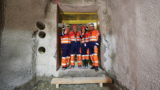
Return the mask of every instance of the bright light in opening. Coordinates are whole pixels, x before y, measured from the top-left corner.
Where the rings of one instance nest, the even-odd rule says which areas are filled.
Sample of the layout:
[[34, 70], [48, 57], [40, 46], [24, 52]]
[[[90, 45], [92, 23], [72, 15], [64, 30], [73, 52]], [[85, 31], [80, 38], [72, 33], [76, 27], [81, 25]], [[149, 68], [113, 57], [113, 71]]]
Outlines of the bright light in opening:
[[94, 28], [97, 29], [97, 23], [92, 23], [94, 24]]

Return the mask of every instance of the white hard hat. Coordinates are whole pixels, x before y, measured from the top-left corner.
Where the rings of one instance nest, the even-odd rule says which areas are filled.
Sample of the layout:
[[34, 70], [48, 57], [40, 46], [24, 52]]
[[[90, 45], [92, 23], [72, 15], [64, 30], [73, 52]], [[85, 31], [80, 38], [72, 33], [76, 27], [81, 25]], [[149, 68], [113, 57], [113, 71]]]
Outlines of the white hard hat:
[[89, 22], [89, 26], [93, 26], [95, 25], [91, 22], [90, 24]]

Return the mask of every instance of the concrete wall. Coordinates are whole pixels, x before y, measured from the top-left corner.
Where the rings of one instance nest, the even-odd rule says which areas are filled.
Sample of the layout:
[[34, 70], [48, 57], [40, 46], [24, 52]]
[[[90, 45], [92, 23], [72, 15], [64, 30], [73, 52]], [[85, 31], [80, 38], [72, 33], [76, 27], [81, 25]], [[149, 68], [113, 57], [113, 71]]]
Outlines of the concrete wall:
[[[0, 89], [4, 89], [9, 90], [21, 85], [29, 81], [36, 76], [50, 76], [52, 75], [58, 77], [60, 72], [56, 71], [57, 49], [57, 35], [56, 37], [57, 31], [57, 6], [55, 3], [56, 0], [33, 0], [29, 1], [25, 0], [6, 0], [5, 3], [4, 7], [5, 11], [3, 14], [5, 14], [5, 20], [3, 24], [4, 24], [4, 29], [1, 30], [1, 37], [2, 35], [1, 44], [1, 53], [0, 62], [1, 60], [0, 67], [0, 82]], [[101, 26], [100, 27], [101, 36], [102, 40], [101, 49], [102, 51], [103, 49], [105, 54], [101, 53], [101, 55], [103, 58], [104, 64], [104, 68], [106, 71], [110, 71], [114, 69], [110, 68], [112, 67], [111, 63], [111, 56], [113, 56], [108, 53], [112, 54], [111, 48], [112, 44], [111, 39], [109, 32], [108, 33], [109, 28], [106, 27], [106, 25], [110, 26], [110, 22], [107, 21], [109, 17], [106, 8], [106, 1], [104, 0], [59, 0], [59, 6], [62, 7], [63, 11], [72, 10], [73, 12], [77, 11], [88, 12], [95, 12], [97, 11], [100, 18], [100, 22], [102, 22]], [[45, 29], [41, 30], [36, 27], [36, 22], [38, 21], [42, 21], [45, 25]], [[46, 51], [44, 54], [39, 53], [38, 50], [40, 46], [45, 47]], [[46, 37], [42, 39], [38, 35], [40, 31], [42, 31], [46, 33]], [[65, 6], [68, 8], [63, 8], [63, 6]], [[104, 33], [106, 34], [101, 34]]]
[[160, 90], [160, 37], [160, 6], [160, 0], [108, 0], [108, 8], [110, 8], [112, 12], [112, 21], [113, 35], [115, 35], [117, 40], [113, 40], [113, 43], [116, 43], [116, 59], [114, 65], [114, 70], [117, 81], [118, 82], [127, 87], [128, 89], [133, 90]]
[[[49, 6], [49, 8], [47, 12], [46, 16], [43, 22], [45, 23], [45, 29], [39, 31], [44, 31], [46, 33], [46, 37], [42, 38], [39, 37], [39, 34], [36, 35], [36, 40], [38, 41], [36, 41], [38, 46], [36, 52], [37, 50], [36, 63], [36, 74], [37, 76], [41, 76], [45, 75], [48, 76], [55, 75], [53, 76], [58, 76], [58, 72], [56, 72], [57, 58], [57, 5], [55, 4], [50, 3], [48, 6]], [[43, 54], [39, 53], [38, 51], [39, 47], [44, 47], [45, 49], [45, 53]]]
[[[102, 64], [104, 68], [106, 71], [110, 71], [109, 74], [113, 71], [112, 64], [112, 47], [111, 30], [111, 21], [109, 20], [108, 22], [108, 18], [110, 19], [109, 12], [106, 7], [106, 1], [100, 0], [101, 1], [93, 0], [76, 0], [78, 1], [73, 0], [67, 1], [63, 0], [59, 0], [59, 2], [58, 6], [62, 12], [97, 12], [100, 20], [100, 31], [102, 40], [100, 50], [101, 48], [101, 58]], [[56, 23], [57, 25], [56, 18], [57, 8], [54, 0], [48, 4], [48, 10], [49, 10], [43, 22], [45, 23], [46, 27], [47, 28], [42, 31], [45, 31], [47, 36], [43, 39], [40, 39], [37, 35], [36, 39], [38, 43], [38, 47], [44, 46], [46, 49], [46, 53], [42, 54], [41, 55], [38, 51], [37, 53], [36, 62], [36, 72], [38, 76], [42, 76], [44, 75], [49, 76], [53, 75], [56, 77], [58, 77], [60, 73], [59, 71], [56, 71], [57, 66], [57, 57], [54, 57], [58, 54], [56, 52], [57, 47], [56, 36]], [[47, 23], [48, 22], [50, 23]], [[49, 27], [51, 28], [48, 28]]]
[[[160, 1], [158, 0], [105, 0], [58, 0], [60, 8], [64, 11], [74, 11], [72, 12], [80, 11], [84, 12], [93, 11], [97, 11], [100, 21], [101, 45], [101, 58], [104, 62], [104, 69], [108, 72], [111, 77], [115, 79], [116, 83], [121, 84], [129, 89], [134, 90], [151, 90], [149, 89], [160, 90], [160, 62], [159, 60], [160, 56], [159, 51], [160, 47], [159, 42], [160, 44], [160, 21], [159, 23], [160, 15], [159, 11], [160, 7]], [[1, 38], [0, 45], [1, 50], [0, 55], [0, 89], [9, 90], [21, 85], [27, 82], [36, 76], [50, 76], [52, 75], [58, 77], [60, 73], [56, 71], [57, 49], [57, 30], [57, 6], [55, 3], [56, 0], [3, 0], [1, 9], [2, 13], [2, 19], [5, 15], [5, 19], [1, 20], [0, 25], [2, 26], [0, 34]], [[42, 21], [45, 25], [45, 30], [39, 30], [35, 25], [37, 21]], [[40, 54], [37, 49], [42, 46], [45, 47], [46, 51], [44, 54]], [[46, 37], [42, 39], [38, 35], [40, 31], [46, 32]], [[33, 32], [37, 30], [39, 32]]]
[[34, 39], [36, 39], [32, 37], [32, 35], [35, 29], [35, 23], [40, 20], [40, 21], [44, 19], [44, 16], [45, 4], [44, 0], [34, 0], [30, 1], [26, 0], [4, 0], [5, 3], [4, 6], [5, 13], [4, 11], [5, 16], [4, 27], [3, 31], [1, 35], [2, 38], [0, 44], [1, 42], [1, 51], [0, 56], [1, 54], [0, 61], [0, 89], [3, 90], [8, 90], [12, 89], [16, 86], [22, 85], [34, 77], [36, 73], [35, 68], [35, 59], [31, 56], [33, 55], [35, 51], [33, 51], [34, 49]]

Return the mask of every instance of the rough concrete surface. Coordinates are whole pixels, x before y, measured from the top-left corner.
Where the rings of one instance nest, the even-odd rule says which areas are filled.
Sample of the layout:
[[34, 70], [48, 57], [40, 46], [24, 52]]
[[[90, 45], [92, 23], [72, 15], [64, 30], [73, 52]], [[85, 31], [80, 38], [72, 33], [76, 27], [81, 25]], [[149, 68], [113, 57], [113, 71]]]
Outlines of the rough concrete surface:
[[[75, 12], [77, 11], [82, 12], [97, 12], [99, 18], [101, 38], [100, 51], [102, 67], [104, 68], [105, 75], [109, 75], [118, 85], [133, 90], [160, 90], [160, 53], [159, 55], [160, 49], [160, 20], [160, 0], [59, 0], [59, 8], [64, 12], [68, 11]], [[2, 13], [0, 13], [0, 80], [0, 89], [5, 90], [10, 90], [16, 87], [25, 85], [27, 87], [34, 86], [30, 89], [37, 90], [44, 89], [46, 85], [48, 89], [55, 88], [55, 86], [51, 86], [48, 81], [43, 81], [37, 80], [38, 75], [40, 77], [44, 76], [49, 77], [53, 75], [54, 77], [67, 76], [68, 74], [56, 71], [57, 57], [57, 16], [57, 6], [55, 3], [56, 0], [0, 0], [0, 9]], [[96, 84], [90, 84], [86, 85], [76, 85], [75, 87], [83, 89], [88, 89], [81, 86], [89, 87], [87, 88], [93, 87], [96, 89], [108, 89], [106, 88], [98, 88]], [[42, 30], [38, 29], [35, 23], [39, 21], [45, 24], [45, 28]], [[62, 85], [62, 88], [75, 89], [73, 85]], [[40, 38], [38, 35], [41, 30], [47, 35], [43, 38]], [[39, 47], [45, 47], [45, 52], [38, 53]], [[76, 74], [75, 76], [82, 76]], [[73, 77], [75, 75], [68, 75]], [[90, 74], [88, 72], [86, 75]]]
[[17, 86], [21, 85], [27, 82], [32, 79], [35, 75], [35, 59], [32, 60], [32, 55], [35, 51], [32, 50], [33, 46], [35, 46], [34, 42], [34, 38], [32, 38], [32, 35], [35, 29], [35, 23], [40, 20], [40, 21], [44, 19], [44, 10], [45, 6], [44, 3], [46, 3], [42, 0], [41, 1], [39, 0], [30, 1], [26, 0], [3, 0], [5, 3], [4, 7], [5, 13], [4, 11], [5, 17], [5, 19], [4, 24], [5, 22], [4, 28], [2, 33], [1, 45], [0, 49], [1, 47], [0, 68], [0, 89], [3, 90], [10, 90]]
[[116, 46], [116, 57], [114, 65], [115, 79], [124, 86], [125, 86], [130, 90], [160, 90], [160, 50], [160, 19], [160, 0], [108, 0], [108, 8], [109, 6], [112, 12], [112, 21], [113, 35], [116, 35], [116, 39], [113, 43], [115, 42]]

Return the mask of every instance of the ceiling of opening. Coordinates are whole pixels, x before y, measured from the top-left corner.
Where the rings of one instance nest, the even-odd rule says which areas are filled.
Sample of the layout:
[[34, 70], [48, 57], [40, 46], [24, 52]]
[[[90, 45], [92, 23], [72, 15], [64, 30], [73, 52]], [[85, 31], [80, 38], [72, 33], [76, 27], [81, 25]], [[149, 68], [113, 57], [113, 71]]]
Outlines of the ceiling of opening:
[[62, 22], [64, 22], [68, 24], [86, 24], [91, 22], [96, 23], [98, 22], [98, 17], [97, 13], [83, 13], [69, 12], [60, 12], [60, 14], [58, 16], [58, 20]]

